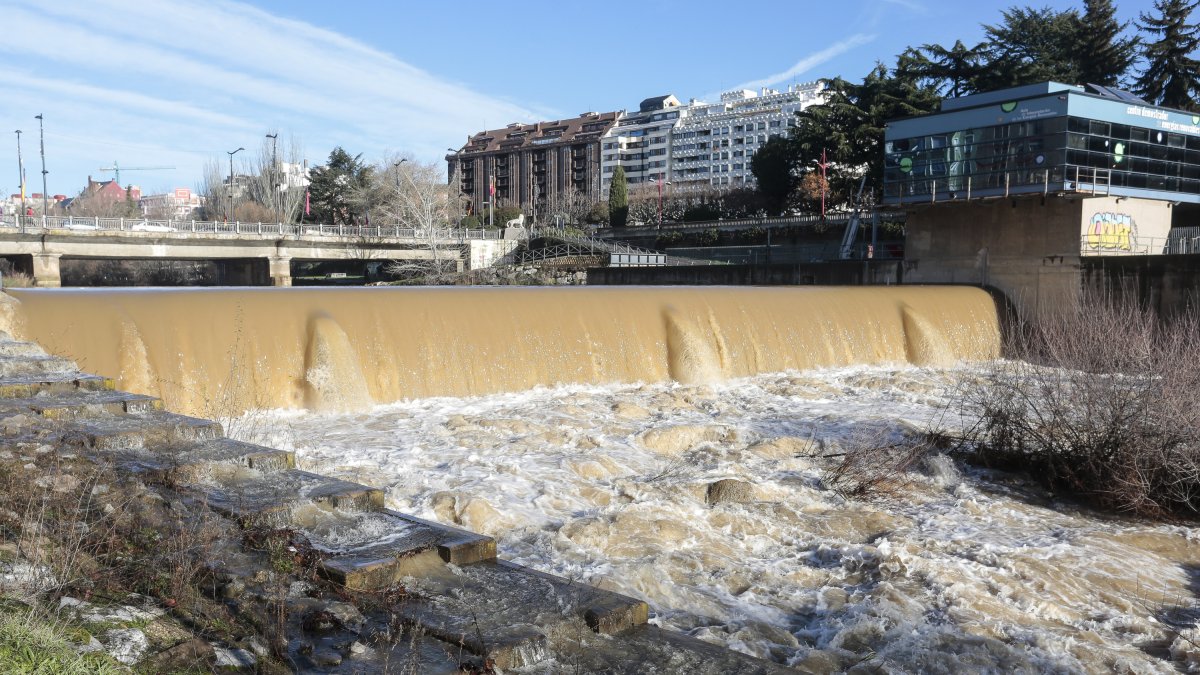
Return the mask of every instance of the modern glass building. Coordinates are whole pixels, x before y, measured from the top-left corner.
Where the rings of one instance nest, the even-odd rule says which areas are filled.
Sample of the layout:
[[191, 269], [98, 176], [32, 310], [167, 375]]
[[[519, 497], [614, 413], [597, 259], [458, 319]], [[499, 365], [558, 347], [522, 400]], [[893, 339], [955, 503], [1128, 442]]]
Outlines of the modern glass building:
[[1200, 203], [1200, 115], [1151, 105], [1127, 92], [1093, 85], [1082, 87], [1050, 82], [944, 100], [939, 113], [890, 121], [885, 132], [884, 204], [897, 205], [1034, 194], [1080, 193]]

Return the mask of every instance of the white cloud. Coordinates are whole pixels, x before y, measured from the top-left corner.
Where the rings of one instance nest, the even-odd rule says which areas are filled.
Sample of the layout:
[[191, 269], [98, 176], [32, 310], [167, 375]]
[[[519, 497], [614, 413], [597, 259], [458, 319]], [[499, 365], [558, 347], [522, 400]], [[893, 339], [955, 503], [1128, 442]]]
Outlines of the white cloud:
[[877, 38], [872, 34], [859, 33], [850, 36], [839, 43], [817, 52], [805, 56], [794, 65], [785, 71], [738, 85], [732, 89], [746, 89], [755, 90], [766, 87], [795, 78], [827, 62], [848, 51], [871, 42]]
[[[24, 119], [42, 111], [55, 132], [67, 137], [115, 139], [115, 125], [134, 134], [122, 143], [146, 148], [211, 147], [215, 157], [227, 146], [247, 145], [271, 128], [294, 133], [321, 154], [340, 143], [353, 152], [379, 153], [386, 147], [401, 148], [429, 160], [442, 155], [446, 146], [457, 146], [487, 120], [496, 124], [537, 119], [537, 112], [445, 80], [364, 43], [305, 22], [279, 17], [245, 4], [223, 0], [206, 2], [111, 0], [0, 1], [6, 27], [0, 50], [6, 67], [0, 69], [0, 84], [7, 98], [0, 121], [27, 125]], [[73, 143], [57, 149], [57, 166], [77, 164], [95, 165], [94, 151]], [[36, 108], [18, 110], [10, 105], [20, 101]]]

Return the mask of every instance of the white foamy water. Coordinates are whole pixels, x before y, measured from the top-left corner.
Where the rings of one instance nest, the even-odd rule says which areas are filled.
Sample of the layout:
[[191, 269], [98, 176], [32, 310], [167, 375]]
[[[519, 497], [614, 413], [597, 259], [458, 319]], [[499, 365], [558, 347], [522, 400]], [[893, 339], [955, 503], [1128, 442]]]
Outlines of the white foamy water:
[[[943, 414], [954, 378], [949, 372], [911, 368], [857, 368], [767, 375], [710, 386], [660, 385], [558, 388], [474, 398], [417, 400], [357, 414], [252, 413], [232, 427], [241, 438], [296, 450], [301, 467], [386, 488], [389, 507], [496, 536], [502, 558], [642, 598], [652, 606], [653, 622], [765, 658], [819, 670], [846, 670], [860, 663], [886, 666], [890, 672], [1165, 672], [1197, 664], [1197, 648], [1166, 623], [1188, 619], [1200, 577], [1200, 540], [1191, 528], [1106, 518], [1059, 502], [1012, 476], [966, 470], [943, 457], [931, 460], [913, 487], [893, 501], [874, 504], [847, 501], [822, 486], [819, 461], [796, 455], [831, 454], [856, 437], [896, 439], [932, 424], [952, 427], [960, 422]], [[707, 505], [707, 485], [729, 477], [754, 484], [751, 503]]]

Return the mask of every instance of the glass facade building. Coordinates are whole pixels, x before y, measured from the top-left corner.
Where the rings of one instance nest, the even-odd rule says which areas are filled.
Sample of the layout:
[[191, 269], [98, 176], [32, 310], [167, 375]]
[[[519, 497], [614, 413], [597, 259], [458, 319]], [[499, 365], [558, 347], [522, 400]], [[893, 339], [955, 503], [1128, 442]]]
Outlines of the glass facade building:
[[924, 203], [1027, 194], [1076, 192], [1200, 203], [1200, 115], [1152, 106], [1127, 93], [1100, 87], [1081, 87], [1050, 82], [945, 100], [939, 113], [889, 122], [885, 134], [884, 204]]

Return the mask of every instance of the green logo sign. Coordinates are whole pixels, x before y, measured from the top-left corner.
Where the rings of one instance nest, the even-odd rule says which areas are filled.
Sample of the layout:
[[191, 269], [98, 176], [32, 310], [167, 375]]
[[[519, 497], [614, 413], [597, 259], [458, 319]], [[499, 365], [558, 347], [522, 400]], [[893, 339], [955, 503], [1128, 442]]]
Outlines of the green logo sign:
[[904, 173], [910, 173], [913, 167], [913, 162], [912, 158], [908, 157], [904, 157], [899, 161], [900, 170]]
[[1193, 115], [1191, 119], [1192, 119], [1192, 123], [1195, 125], [1200, 125], [1200, 115]]
[[1004, 102], [1000, 107], [1002, 111], [1006, 113], [1011, 113], [1016, 109], [1017, 105], [1016, 101]]
[[1121, 164], [1123, 160], [1125, 152], [1125, 144], [1121, 142], [1117, 142], [1114, 147], [1114, 164]]

